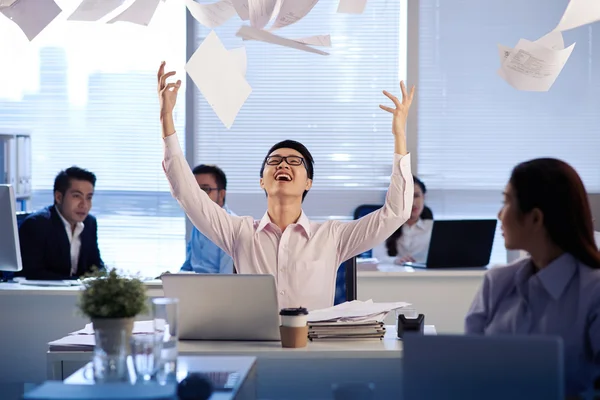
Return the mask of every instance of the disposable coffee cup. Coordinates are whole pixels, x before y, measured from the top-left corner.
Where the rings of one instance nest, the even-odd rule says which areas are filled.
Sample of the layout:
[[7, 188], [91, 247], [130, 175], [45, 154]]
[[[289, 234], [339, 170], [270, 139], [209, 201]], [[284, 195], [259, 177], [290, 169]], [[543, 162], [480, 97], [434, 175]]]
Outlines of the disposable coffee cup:
[[305, 347], [307, 345], [308, 337], [308, 329], [307, 320], [308, 312], [306, 308], [298, 307], [300, 308], [285, 308], [280, 311], [281, 323], [280, 330], [282, 347], [293, 348]]

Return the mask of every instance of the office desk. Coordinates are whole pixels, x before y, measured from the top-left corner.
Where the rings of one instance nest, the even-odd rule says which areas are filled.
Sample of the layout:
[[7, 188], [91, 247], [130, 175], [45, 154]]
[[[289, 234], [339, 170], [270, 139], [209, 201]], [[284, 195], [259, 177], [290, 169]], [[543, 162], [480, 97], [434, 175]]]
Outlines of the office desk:
[[[259, 398], [315, 399], [331, 393], [331, 384], [355, 381], [375, 384], [378, 395], [392, 395], [400, 390], [399, 378], [401, 370], [402, 342], [396, 338], [395, 326], [386, 326], [386, 336], [383, 340], [371, 341], [328, 341], [310, 342], [306, 348], [292, 349], [283, 349], [279, 342], [180, 341], [179, 354], [183, 356], [251, 356], [257, 358], [257, 389]], [[91, 352], [59, 352], [49, 351], [47, 355], [49, 375], [47, 379], [59, 379], [80, 368], [91, 359]], [[426, 334], [435, 334], [435, 326], [426, 326]], [[293, 386], [294, 390], [290, 394], [290, 382], [295, 382]]]
[[[482, 283], [487, 268], [473, 269], [417, 269], [392, 265], [357, 265], [357, 292], [359, 301], [371, 299], [376, 302], [406, 301], [414, 305], [417, 311], [425, 315], [425, 323], [435, 323], [438, 333], [464, 333], [464, 319], [477, 291]], [[394, 324], [394, 313], [390, 313], [386, 320], [386, 324]]]
[[[256, 399], [256, 357], [215, 357], [193, 356], [180, 356], [178, 359], [178, 382], [187, 376], [187, 372], [201, 372], [201, 373], [222, 371], [227, 372], [236, 372], [240, 374], [239, 386], [235, 390], [219, 392], [214, 392], [209, 400], [252, 400]], [[86, 379], [85, 365], [63, 381], [68, 384], [93, 384], [93, 381]]]

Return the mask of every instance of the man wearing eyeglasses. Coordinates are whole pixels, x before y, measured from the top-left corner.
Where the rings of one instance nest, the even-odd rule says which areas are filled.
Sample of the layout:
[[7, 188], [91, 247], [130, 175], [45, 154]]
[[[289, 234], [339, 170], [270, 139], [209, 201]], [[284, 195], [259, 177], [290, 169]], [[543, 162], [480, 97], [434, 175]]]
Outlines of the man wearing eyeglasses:
[[[195, 227], [193, 227], [191, 238], [187, 245], [186, 259], [180, 270], [198, 273], [220, 273], [229, 274], [233, 273], [233, 259], [226, 253], [212, 242]], [[192, 172], [199, 186], [208, 196], [212, 201], [221, 207], [230, 215], [236, 215], [225, 205], [227, 180], [225, 174], [219, 167], [212, 165], [206, 165], [202, 164], [194, 168]]]

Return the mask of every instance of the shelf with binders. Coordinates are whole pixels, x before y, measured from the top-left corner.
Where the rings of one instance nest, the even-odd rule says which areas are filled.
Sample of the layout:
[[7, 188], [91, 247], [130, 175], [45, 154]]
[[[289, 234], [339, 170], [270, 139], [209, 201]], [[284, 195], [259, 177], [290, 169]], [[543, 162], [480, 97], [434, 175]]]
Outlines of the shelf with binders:
[[31, 135], [27, 132], [12, 132], [0, 131], [0, 184], [9, 184], [14, 187], [17, 204], [17, 209], [24, 211], [28, 211], [28, 204], [31, 198], [31, 172], [32, 168], [31, 159]]

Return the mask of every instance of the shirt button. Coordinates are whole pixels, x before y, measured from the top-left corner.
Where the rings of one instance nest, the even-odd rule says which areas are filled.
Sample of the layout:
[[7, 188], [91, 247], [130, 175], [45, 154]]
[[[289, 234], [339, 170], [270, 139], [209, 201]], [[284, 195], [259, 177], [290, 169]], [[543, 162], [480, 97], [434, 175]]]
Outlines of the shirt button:
[[278, 293], [280, 293], [280, 295], [284, 295], [285, 293], [286, 292], [282, 290]]

